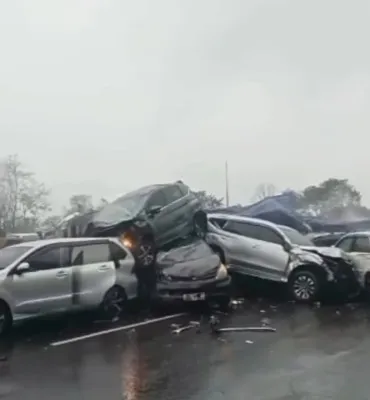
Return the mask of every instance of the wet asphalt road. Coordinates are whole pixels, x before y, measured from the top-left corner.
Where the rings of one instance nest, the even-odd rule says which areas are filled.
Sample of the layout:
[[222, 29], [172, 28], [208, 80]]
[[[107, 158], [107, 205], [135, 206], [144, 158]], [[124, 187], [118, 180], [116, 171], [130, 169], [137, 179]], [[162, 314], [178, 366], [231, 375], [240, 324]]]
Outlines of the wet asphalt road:
[[[37, 322], [16, 329], [12, 339], [1, 344], [0, 379], [0, 399], [44, 399], [93, 400], [110, 399], [145, 400], [159, 399], [168, 400], [240, 400], [298, 400], [305, 399], [368, 400], [370, 396], [370, 382], [368, 370], [370, 351], [370, 307], [365, 304], [354, 304], [335, 306], [308, 307], [287, 303], [274, 304], [256, 300], [248, 301], [228, 315], [219, 315], [222, 326], [243, 326], [260, 325], [262, 320], [277, 329], [277, 333], [231, 333], [215, 336], [210, 334], [207, 317], [203, 317], [200, 334], [191, 329], [177, 336], [171, 333], [170, 324], [199, 320], [199, 315], [189, 315], [127, 331], [122, 331], [54, 347], [50, 343], [110, 328], [112, 324], [93, 322], [90, 316], [76, 316], [60, 320]], [[116, 323], [116, 327], [138, 319], [132, 316], [130, 320]]]

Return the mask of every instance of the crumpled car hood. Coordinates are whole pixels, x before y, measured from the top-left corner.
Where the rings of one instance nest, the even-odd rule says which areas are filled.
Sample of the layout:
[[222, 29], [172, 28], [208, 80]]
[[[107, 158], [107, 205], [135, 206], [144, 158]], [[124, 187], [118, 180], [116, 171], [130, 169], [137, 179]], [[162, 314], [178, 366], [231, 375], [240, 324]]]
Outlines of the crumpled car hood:
[[218, 268], [221, 262], [217, 254], [214, 253], [207, 243], [202, 240], [196, 239], [196, 241], [172, 249], [166, 252], [159, 252], [157, 258], [157, 266], [163, 273], [172, 277], [185, 278], [196, 277], [200, 277]]
[[97, 227], [108, 227], [116, 225], [122, 222], [129, 221], [133, 219], [135, 215], [125, 208], [118, 205], [113, 204], [109, 204], [101, 210], [95, 214], [92, 220], [92, 224]]
[[347, 254], [340, 249], [335, 247], [326, 247], [306, 246], [301, 246], [300, 248], [304, 250], [318, 254], [324, 257], [337, 258], [345, 258]]

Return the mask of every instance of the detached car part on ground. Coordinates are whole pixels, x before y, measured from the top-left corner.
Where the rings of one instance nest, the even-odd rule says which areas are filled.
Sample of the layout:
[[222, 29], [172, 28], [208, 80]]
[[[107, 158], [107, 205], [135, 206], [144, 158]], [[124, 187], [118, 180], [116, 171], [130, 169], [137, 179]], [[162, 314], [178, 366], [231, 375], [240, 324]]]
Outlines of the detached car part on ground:
[[206, 214], [202, 211], [200, 202], [187, 186], [180, 181], [172, 184], [159, 184], [144, 187], [129, 193], [106, 205], [99, 211], [88, 216], [89, 221], [84, 221], [81, 216], [71, 221], [68, 230], [70, 236], [119, 237], [123, 244], [131, 249], [134, 255], [142, 266], [150, 266], [155, 264], [157, 251], [177, 240], [192, 234], [201, 237], [205, 236], [207, 225]]
[[210, 247], [205, 241], [198, 239], [192, 239], [167, 252], [162, 252], [158, 254], [157, 265], [158, 274], [157, 289], [157, 296], [160, 301], [183, 301], [187, 302], [198, 301], [206, 301], [216, 303], [222, 307], [227, 306], [230, 301], [230, 278], [226, 267], [221, 261], [219, 257]]
[[265, 280], [286, 283], [292, 298], [300, 302], [310, 302], [317, 299], [330, 288], [349, 296], [359, 293], [359, 284], [353, 261], [347, 254], [338, 249], [317, 247], [305, 236], [291, 228], [277, 225], [266, 221], [234, 215], [222, 214], [208, 214], [209, 225], [207, 241], [215, 251], [219, 252], [221, 258], [229, 264], [229, 272], [234, 276], [242, 275], [254, 277]]
[[15, 321], [63, 312], [68, 312], [92, 309], [99, 309], [108, 317], [118, 316], [125, 308], [125, 302], [136, 297], [137, 290], [137, 281], [135, 276], [132, 272], [135, 264], [134, 258], [128, 249], [124, 248], [117, 239], [93, 238], [74, 239], [48, 239], [11, 246], [0, 250], [0, 334], [7, 332]]

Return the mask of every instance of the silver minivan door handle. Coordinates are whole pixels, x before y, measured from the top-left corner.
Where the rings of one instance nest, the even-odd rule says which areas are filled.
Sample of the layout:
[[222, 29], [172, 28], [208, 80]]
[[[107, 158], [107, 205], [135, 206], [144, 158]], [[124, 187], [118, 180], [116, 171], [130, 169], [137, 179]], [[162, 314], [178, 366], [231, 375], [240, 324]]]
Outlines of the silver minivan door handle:
[[110, 266], [108, 265], [103, 265], [99, 267], [98, 270], [101, 271], [106, 271], [110, 269]]
[[57, 271], [56, 277], [59, 278], [63, 278], [67, 277], [67, 273], [64, 271], [59, 271], [58, 273]]

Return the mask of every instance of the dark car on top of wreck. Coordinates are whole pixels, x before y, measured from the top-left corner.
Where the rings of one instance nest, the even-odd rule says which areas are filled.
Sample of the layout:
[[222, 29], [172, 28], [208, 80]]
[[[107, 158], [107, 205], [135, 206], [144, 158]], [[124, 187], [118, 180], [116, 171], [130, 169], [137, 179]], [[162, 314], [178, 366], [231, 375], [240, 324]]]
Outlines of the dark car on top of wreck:
[[144, 266], [155, 265], [158, 250], [182, 238], [192, 235], [203, 238], [207, 230], [207, 222], [206, 215], [202, 208], [201, 203], [188, 186], [180, 181], [167, 184], [156, 184], [143, 187], [128, 193], [109, 203], [97, 212], [74, 218], [68, 223], [68, 236], [109, 237], [119, 237], [122, 243], [131, 250], [139, 263]]
[[311, 302], [323, 296], [329, 288], [347, 296], [356, 295], [360, 290], [357, 267], [352, 257], [339, 249], [331, 247], [316, 247], [307, 236], [303, 235], [291, 228], [279, 225], [263, 220], [228, 214], [209, 213], [207, 217], [209, 222], [207, 241], [211, 246], [229, 266], [229, 272], [236, 279], [243, 275], [269, 281], [285, 283], [292, 298], [300, 302]]

